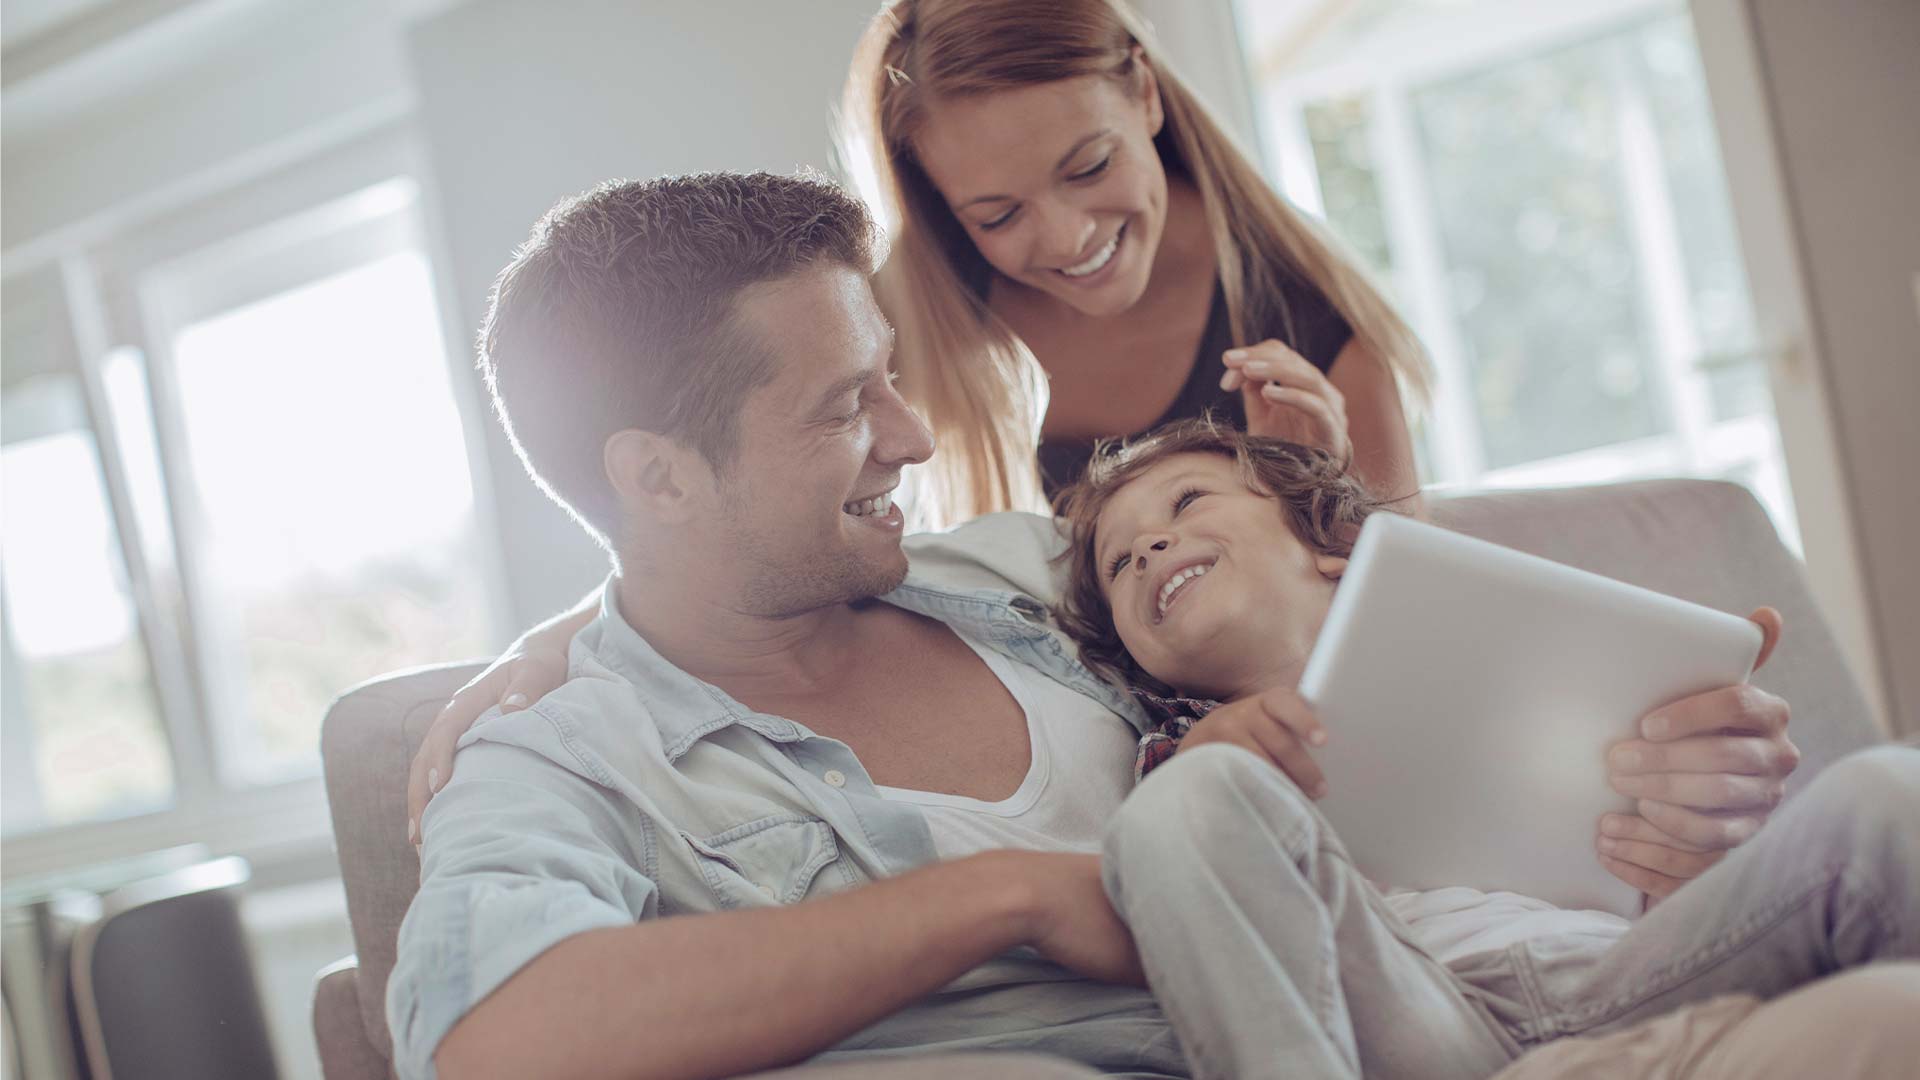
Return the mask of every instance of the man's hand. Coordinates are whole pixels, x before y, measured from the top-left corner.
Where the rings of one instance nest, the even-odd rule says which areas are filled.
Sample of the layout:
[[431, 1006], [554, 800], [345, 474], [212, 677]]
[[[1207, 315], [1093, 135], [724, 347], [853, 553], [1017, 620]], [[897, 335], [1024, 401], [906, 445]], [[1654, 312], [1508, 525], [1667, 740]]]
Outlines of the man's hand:
[[1645, 894], [1648, 907], [1666, 897], [1725, 857], [1726, 850], [1705, 850], [1670, 836], [1638, 815], [1608, 814], [1601, 819], [1601, 835], [1597, 842], [1601, 864], [1618, 878]]
[[1242, 747], [1269, 761], [1286, 774], [1310, 798], [1319, 799], [1327, 793], [1325, 776], [1306, 748], [1325, 746], [1328, 734], [1310, 706], [1294, 689], [1283, 687], [1219, 706], [1202, 719], [1181, 739], [1175, 755], [1208, 743], [1226, 743]]
[[1030, 890], [1028, 928], [1024, 938], [1047, 958], [1090, 979], [1145, 987], [1145, 976], [1133, 937], [1110, 904], [1101, 879], [1100, 862], [1098, 856], [1054, 853], [1004, 852], [990, 857], [1007, 858]]
[[[1785, 781], [1799, 762], [1799, 752], [1786, 735], [1790, 711], [1785, 700], [1746, 684], [1701, 693], [1656, 710], [1641, 721], [1641, 737], [1615, 745], [1608, 754], [1609, 781], [1615, 790], [1636, 799], [1638, 815], [1609, 815], [1602, 822], [1600, 845], [1602, 865], [1655, 900], [1663, 898], [1759, 831], [1784, 794]], [[1762, 607], [1749, 616], [1763, 630], [1763, 642], [1754, 668], [1763, 665], [1780, 637], [1782, 622], [1776, 610]]]

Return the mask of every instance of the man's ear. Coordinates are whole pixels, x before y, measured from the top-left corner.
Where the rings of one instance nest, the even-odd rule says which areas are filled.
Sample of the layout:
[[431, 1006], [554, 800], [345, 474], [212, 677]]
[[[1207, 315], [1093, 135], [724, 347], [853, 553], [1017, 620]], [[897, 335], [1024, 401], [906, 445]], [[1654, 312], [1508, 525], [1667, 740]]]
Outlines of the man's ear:
[[714, 481], [711, 469], [699, 453], [657, 433], [629, 428], [613, 434], [603, 446], [603, 468], [620, 504], [630, 512], [662, 523], [677, 524], [688, 520], [705, 501]]
[[1322, 553], [1315, 555], [1315, 567], [1322, 576], [1331, 581], [1337, 581], [1341, 579], [1348, 564], [1349, 558]]
[[1137, 44], [1131, 47], [1132, 60], [1138, 67], [1140, 74], [1140, 92], [1144, 95], [1150, 137], [1156, 137], [1161, 132], [1165, 119], [1164, 107], [1156, 74], [1142, 47]]

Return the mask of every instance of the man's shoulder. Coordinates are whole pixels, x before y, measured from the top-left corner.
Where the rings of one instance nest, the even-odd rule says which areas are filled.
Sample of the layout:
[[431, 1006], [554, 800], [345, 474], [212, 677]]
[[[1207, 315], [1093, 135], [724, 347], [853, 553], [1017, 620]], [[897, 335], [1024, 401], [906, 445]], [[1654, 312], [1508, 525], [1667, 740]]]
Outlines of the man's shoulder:
[[481, 742], [518, 747], [597, 783], [606, 784], [620, 761], [638, 750], [659, 748], [659, 736], [649, 704], [633, 683], [592, 656], [576, 649], [567, 680], [528, 707], [506, 713], [496, 706], [481, 715], [459, 742], [462, 747]]
[[1008, 589], [1048, 600], [1057, 590], [1057, 556], [1065, 550], [1066, 538], [1059, 521], [1051, 516], [1014, 511], [984, 515], [944, 532], [912, 534], [902, 542], [915, 577], [945, 586]]

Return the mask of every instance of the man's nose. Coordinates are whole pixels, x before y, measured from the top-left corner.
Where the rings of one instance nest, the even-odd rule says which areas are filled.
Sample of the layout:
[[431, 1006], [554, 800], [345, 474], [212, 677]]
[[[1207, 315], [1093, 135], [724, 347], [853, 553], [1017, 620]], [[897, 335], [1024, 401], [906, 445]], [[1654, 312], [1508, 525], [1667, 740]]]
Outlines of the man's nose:
[[873, 447], [873, 456], [883, 464], [897, 466], [922, 463], [930, 458], [934, 451], [933, 433], [917, 412], [896, 392], [889, 389], [887, 402], [880, 410], [881, 417]]

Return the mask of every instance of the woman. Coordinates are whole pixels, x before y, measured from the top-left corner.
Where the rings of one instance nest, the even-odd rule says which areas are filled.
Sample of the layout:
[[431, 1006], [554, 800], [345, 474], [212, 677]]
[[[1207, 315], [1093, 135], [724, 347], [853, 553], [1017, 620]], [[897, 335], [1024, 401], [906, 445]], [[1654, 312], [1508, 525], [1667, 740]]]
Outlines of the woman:
[[1036, 4], [1015, 0], [899, 0], [878, 14], [857, 49], [845, 94], [840, 151], [892, 235], [891, 255], [875, 283], [880, 302], [899, 330], [896, 362], [903, 394], [924, 412], [936, 434], [938, 452], [915, 479], [914, 504], [922, 523], [941, 526], [1008, 508], [1038, 509], [1041, 486], [1050, 494], [1079, 476], [1095, 438], [1144, 432], [1172, 420], [1216, 410], [1255, 432], [1329, 449], [1382, 498], [1418, 500], [1418, 487], [1399, 389], [1425, 390], [1426, 366], [1413, 335], [1357, 270], [1276, 194], [1152, 47], [1146, 24], [1110, 0]]

